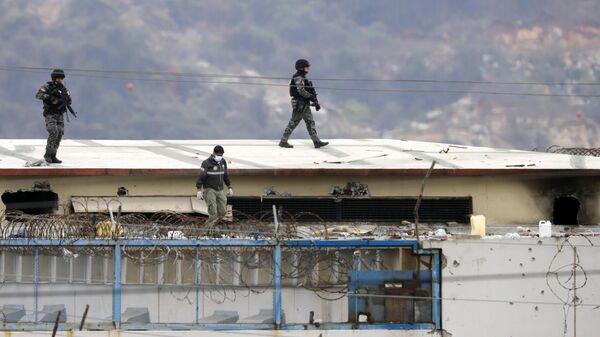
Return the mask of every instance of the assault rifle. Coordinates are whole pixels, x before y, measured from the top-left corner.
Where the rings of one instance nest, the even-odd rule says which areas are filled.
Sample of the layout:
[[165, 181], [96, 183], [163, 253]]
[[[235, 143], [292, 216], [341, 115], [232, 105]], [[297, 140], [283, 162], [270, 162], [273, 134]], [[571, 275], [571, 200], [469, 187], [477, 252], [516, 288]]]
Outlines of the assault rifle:
[[[62, 104], [58, 107], [59, 111], [66, 107], [69, 112], [76, 118], [77, 118], [77, 113], [71, 106], [69, 102], [69, 98], [66, 93], [67, 92], [64, 92], [60, 89], [55, 87], [55, 90], [58, 95], [57, 95], [61, 103]], [[67, 120], [69, 123], [69, 118], [67, 113]]]
[[318, 101], [317, 94], [312, 82], [313, 81], [307, 80], [306, 81], [306, 85], [305, 89], [315, 97], [312, 100], [314, 104], [316, 110], [319, 111], [321, 107]]

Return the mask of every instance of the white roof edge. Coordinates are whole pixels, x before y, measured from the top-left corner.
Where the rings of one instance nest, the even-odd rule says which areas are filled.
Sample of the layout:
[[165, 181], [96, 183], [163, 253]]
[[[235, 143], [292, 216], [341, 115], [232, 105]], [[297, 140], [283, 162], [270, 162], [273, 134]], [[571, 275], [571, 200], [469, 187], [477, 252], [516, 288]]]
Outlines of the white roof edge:
[[[65, 162], [60, 165], [52, 165], [44, 169], [169, 170], [198, 170], [203, 160], [207, 158], [217, 143], [225, 147], [225, 156], [231, 170], [301, 170], [314, 169], [318, 170], [341, 169], [386, 170], [420, 170], [429, 168], [432, 161], [436, 161], [435, 169], [462, 170], [502, 170], [506, 169], [541, 170], [600, 170], [600, 158], [528, 151], [457, 145], [453, 144], [387, 139], [331, 139], [328, 146], [318, 149], [314, 148], [310, 140], [291, 140], [294, 149], [284, 149], [277, 146], [278, 140], [231, 139], [227, 140], [100, 140], [70, 139], [62, 142], [57, 156]], [[45, 149], [46, 139], [0, 139], [0, 171], [25, 169], [27, 163], [42, 159]]]

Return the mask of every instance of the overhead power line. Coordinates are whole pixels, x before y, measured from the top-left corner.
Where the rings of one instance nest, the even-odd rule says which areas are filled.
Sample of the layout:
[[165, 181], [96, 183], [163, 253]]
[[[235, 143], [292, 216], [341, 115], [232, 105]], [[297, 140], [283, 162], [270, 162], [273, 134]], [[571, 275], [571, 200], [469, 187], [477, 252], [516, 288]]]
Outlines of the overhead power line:
[[[150, 72], [144, 72], [113, 70], [100, 70], [68, 68], [64, 70], [71, 72], [69, 76], [114, 79], [118, 80], [160, 82], [179, 83], [192, 83], [238, 85], [277, 87], [289, 87], [288, 83], [257, 82], [239, 81], [239, 79], [264, 80], [290, 80], [286, 77], [277, 77], [218, 74], [203, 74], [183, 75], [184, 73]], [[313, 86], [321, 90], [375, 93], [408, 94], [467, 94], [509, 96], [545, 97], [574, 98], [600, 98], [600, 94], [568, 94], [552, 93], [518, 92], [487, 90], [429, 89], [394, 89], [355, 88], [324, 86]], [[16, 67], [0, 66], [0, 70], [6, 71], [29, 72], [46, 72], [52, 68]], [[318, 80], [359, 81], [388, 81], [386, 80], [346, 79], [320, 79]], [[220, 79], [222, 80], [188, 79], [178, 77], [192, 77], [199, 77]], [[458, 81], [448, 82], [438, 81], [438, 83], [475, 83], [475, 81]], [[153, 77], [132, 77], [128, 75], [140, 75]], [[398, 81], [430, 81], [428, 80], [394, 80]], [[513, 82], [524, 84], [527, 82]], [[502, 82], [508, 85], [509, 82]]]
[[[503, 81], [481, 80], [462, 80], [452, 79], [448, 80], [432, 79], [383, 79], [361, 78], [353, 78], [317, 77], [312, 80], [325, 81], [358, 82], [408, 83], [434, 83], [457, 84], [478, 84], [501, 85], [529, 85], [552, 86], [600, 86], [600, 82], [552, 82], [530, 81]], [[64, 68], [64, 71], [86, 73], [111, 74], [142, 75], [155, 76], [188, 77], [219, 78], [246, 79], [269, 80], [289, 80], [289, 76], [274, 76], [252, 75], [230, 74], [221, 74], [209, 73], [154, 71], [130, 70], [87, 69], [83, 68]], [[30, 71], [41, 71], [46, 72], [55, 69], [50, 67], [35, 67], [13, 66], [0, 66], [1, 70]]]
[[[364, 293], [366, 294], [347, 292], [343, 292], [344, 297], [383, 298], [424, 300], [458, 301], [467, 302], [500, 303], [513, 304], [528, 304], [557, 306], [566, 305], [563, 302], [526, 300], [511, 298], [462, 297], [441, 297], [409, 295], [399, 295]], [[139, 295], [156, 294], [156, 286], [173, 289], [186, 290], [199, 288], [204, 290], [212, 288], [240, 288], [245, 286], [238, 286], [231, 284], [204, 284], [144, 283], [126, 282], [125, 285], [136, 286], [136, 289], [129, 289], [127, 293]], [[112, 283], [97, 282], [87, 283], [89, 280], [85, 278], [56, 277], [57, 282], [48, 283], [46, 279], [43, 284], [55, 285], [74, 284], [81, 287], [86, 287], [95, 288], [85, 292], [89, 295], [102, 295], [112, 293], [113, 288], [96, 288], [100, 285], [112, 285]], [[40, 297], [49, 296], [63, 296], [67, 297], [73, 294], [72, 289], [64, 290], [51, 289], [41, 293]], [[11, 291], [2, 295], [10, 298], [17, 297], [26, 298], [32, 294], [28, 291]], [[577, 306], [594, 308], [600, 307], [600, 303], [581, 303]], [[273, 285], [246, 285], [250, 287], [273, 289]], [[27, 284], [27, 282], [13, 282], [9, 284]], [[3, 287], [9, 283], [5, 283], [0, 289], [0, 294], [4, 291]], [[3, 274], [8, 277], [13, 277], [17, 274]]]

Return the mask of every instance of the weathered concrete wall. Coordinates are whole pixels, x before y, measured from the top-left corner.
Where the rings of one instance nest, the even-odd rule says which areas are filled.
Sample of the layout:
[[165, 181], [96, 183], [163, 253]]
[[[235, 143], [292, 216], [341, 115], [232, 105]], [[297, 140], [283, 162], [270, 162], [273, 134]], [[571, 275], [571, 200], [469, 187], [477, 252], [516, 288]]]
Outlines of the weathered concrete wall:
[[[565, 328], [567, 337], [572, 335], [576, 323], [578, 336], [596, 336], [600, 326], [600, 258], [600, 237], [578, 237], [558, 238], [485, 239], [481, 240], [429, 241], [423, 243], [424, 248], [440, 248], [444, 257], [442, 276], [442, 314], [443, 328], [454, 336], [477, 337], [536, 336], [561, 337]], [[195, 292], [171, 286], [162, 286], [159, 293], [157, 286], [128, 286], [123, 289], [123, 306], [149, 306], [153, 322], [192, 322], [195, 317]], [[69, 315], [80, 316], [86, 304], [90, 304], [90, 322], [106, 319], [111, 313], [111, 298], [110, 287], [105, 285], [54, 284], [40, 286], [40, 305], [65, 303]], [[309, 310], [316, 310], [316, 316], [326, 321], [347, 320], [347, 300], [325, 303], [311, 293], [300, 289], [286, 288], [283, 293], [283, 305], [288, 322], [306, 322]], [[437, 336], [428, 332], [390, 331], [340, 331], [314, 332], [309, 331], [277, 332], [259, 332], [263, 336], [328, 336]], [[33, 306], [33, 285], [4, 284], [0, 287], [1, 303], [23, 303], [29, 311]], [[258, 309], [271, 307], [272, 296], [270, 292], [246, 297], [240, 292], [236, 299], [236, 308], [242, 317], [256, 313]], [[201, 294], [201, 317], [211, 314], [214, 309], [232, 309], [229, 301], [217, 304], [208, 299], [208, 291]], [[212, 336], [210, 332], [188, 332], [166, 333], [160, 332], [161, 336]], [[75, 332], [72, 336], [108, 336], [107, 332]], [[577, 308], [569, 306], [574, 296], [573, 285], [574, 281], [579, 302]], [[31, 333], [11, 333], [12, 336], [36, 336]], [[576, 280], [572, 275], [574, 257], [576, 262]], [[70, 322], [79, 319], [71, 316]], [[121, 333], [122, 337], [134, 334]]]
[[[518, 176], [434, 176], [428, 181], [425, 195], [434, 196], [472, 196], [474, 213], [485, 215], [489, 224], [535, 224], [542, 219], [552, 219], [553, 198], [564, 195], [572, 195], [577, 197], [582, 203], [579, 219], [582, 224], [600, 224], [600, 180], [594, 177], [584, 177], [574, 178], [551, 175], [547, 176], [524, 175]], [[127, 187], [131, 195], [139, 196], [148, 195], [195, 195], [195, 177], [143, 176], [50, 177], [6, 177], [0, 177], [0, 185], [6, 190], [30, 189], [34, 181], [48, 180], [54, 191], [58, 193], [61, 202], [68, 202], [70, 196], [105, 196], [116, 195], [116, 191], [119, 186]], [[359, 181], [368, 184], [373, 196], [418, 196], [422, 180], [421, 176], [324, 176], [292, 177], [242, 176], [232, 177], [236, 195], [260, 196], [266, 186], [273, 186], [280, 192], [286, 191], [299, 196], [327, 196], [332, 185], [344, 185], [349, 181]], [[4, 205], [0, 203], [0, 211], [4, 210]]]
[[[573, 281], [577, 284], [576, 296], [582, 301], [576, 309], [577, 336], [597, 336], [600, 329], [600, 267], [600, 237], [572, 237], [568, 240], [555, 238], [541, 239], [523, 239], [469, 240], [434, 242], [424, 242], [424, 248], [441, 248], [446, 261], [442, 276], [443, 318], [443, 328], [455, 336], [467, 337], [472, 336], [500, 337], [515, 336], [534, 336], [561, 337], [565, 328], [567, 336], [573, 336], [575, 308], [562, 303], [573, 303]], [[574, 251], [570, 244], [576, 246], [578, 263], [576, 282], [571, 276], [573, 265]], [[560, 272], [556, 278], [555, 272]]]

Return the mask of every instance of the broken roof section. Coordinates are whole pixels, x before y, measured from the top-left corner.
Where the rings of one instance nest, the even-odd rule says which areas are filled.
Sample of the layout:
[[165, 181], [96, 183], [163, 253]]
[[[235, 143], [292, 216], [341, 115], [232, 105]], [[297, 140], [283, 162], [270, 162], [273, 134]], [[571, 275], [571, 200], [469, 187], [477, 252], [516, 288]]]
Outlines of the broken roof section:
[[600, 175], [600, 158], [549, 153], [464, 146], [448, 144], [386, 139], [334, 139], [329, 146], [316, 150], [309, 140], [295, 140], [293, 149], [281, 149], [274, 140], [67, 140], [62, 143], [59, 154], [64, 164], [39, 167], [26, 167], [26, 162], [33, 162], [42, 158], [45, 147], [45, 140], [5, 139], [0, 141], [0, 175], [127, 175], [131, 174], [150, 175], [195, 175], [201, 163], [212, 151], [214, 145], [221, 144], [225, 149], [225, 156], [232, 174], [298, 175], [333, 174], [371, 175], [378, 174], [424, 174], [435, 159], [435, 173], [442, 174], [473, 175], [533, 173], [564, 171], [579, 174]]

